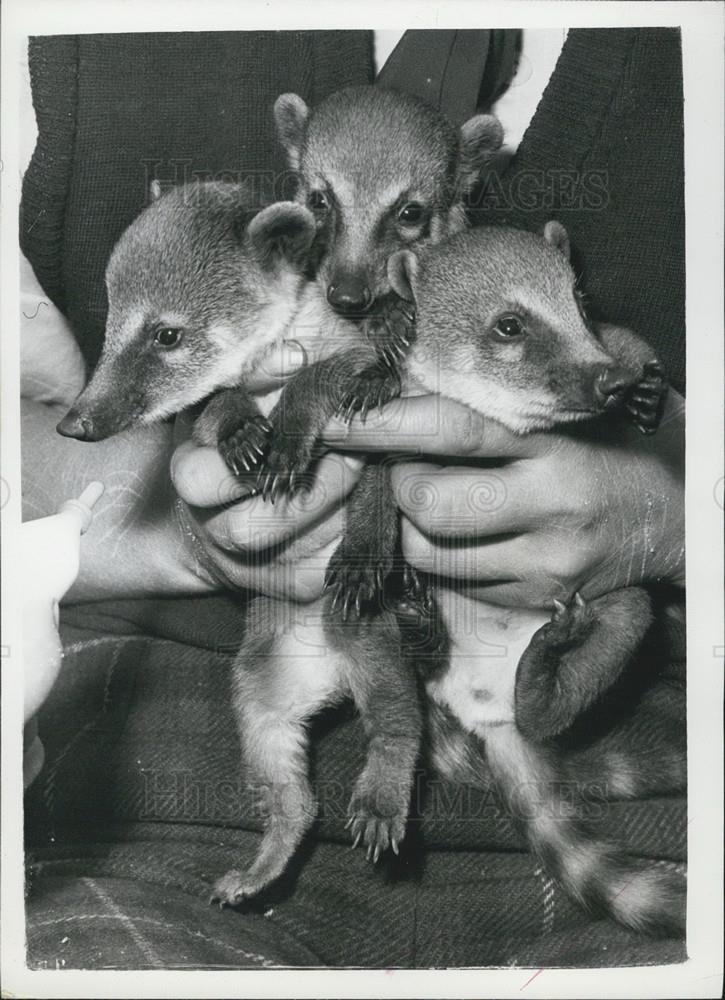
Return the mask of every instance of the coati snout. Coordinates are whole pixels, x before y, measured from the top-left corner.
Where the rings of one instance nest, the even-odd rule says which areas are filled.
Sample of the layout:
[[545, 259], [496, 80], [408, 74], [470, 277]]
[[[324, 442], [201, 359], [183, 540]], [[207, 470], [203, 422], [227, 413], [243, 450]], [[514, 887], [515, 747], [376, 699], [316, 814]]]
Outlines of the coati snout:
[[550, 221], [541, 236], [503, 227], [489, 227], [468, 231], [418, 253], [408, 250], [400, 251], [389, 259], [389, 280], [398, 294], [417, 303], [416, 339], [407, 360], [409, 373], [425, 387], [456, 399], [521, 433], [552, 427], [559, 423], [587, 419], [621, 403], [628, 389], [641, 373], [626, 370], [608, 355], [587, 320], [569, 261], [569, 240], [563, 225]]
[[491, 115], [475, 115], [458, 130], [434, 108], [411, 96], [370, 86], [343, 89], [310, 110], [300, 96], [285, 93], [276, 100], [274, 111], [278, 134], [291, 166], [300, 179], [296, 198], [313, 212], [318, 232], [318, 278], [332, 307], [342, 314], [362, 315], [391, 290], [385, 264], [392, 253], [401, 248], [435, 242], [464, 226], [463, 198], [478, 179], [483, 165], [501, 146], [503, 134], [499, 121]]
[[118, 239], [105, 274], [109, 307], [103, 351], [93, 376], [57, 429], [63, 435], [86, 441], [102, 440], [133, 425], [161, 419], [198, 402], [222, 387], [238, 384], [289, 327], [297, 310], [310, 248], [317, 229], [311, 211], [294, 202], [277, 203], [257, 212], [246, 188], [238, 184], [207, 182], [180, 186], [155, 199]]

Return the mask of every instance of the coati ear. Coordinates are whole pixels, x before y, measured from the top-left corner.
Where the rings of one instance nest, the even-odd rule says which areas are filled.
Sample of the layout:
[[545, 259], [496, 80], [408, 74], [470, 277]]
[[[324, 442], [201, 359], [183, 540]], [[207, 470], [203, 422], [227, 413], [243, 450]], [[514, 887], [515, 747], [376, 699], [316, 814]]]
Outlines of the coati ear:
[[396, 251], [388, 260], [387, 267], [388, 279], [394, 291], [402, 298], [415, 303], [415, 294], [418, 272], [418, 258], [410, 249]]
[[495, 116], [481, 114], [468, 119], [461, 127], [460, 132], [461, 150], [459, 170], [459, 182], [464, 193], [470, 190], [478, 180], [484, 166], [500, 148], [503, 142], [504, 135], [502, 126]]
[[246, 239], [254, 255], [264, 268], [272, 268], [282, 258], [299, 267], [303, 266], [316, 233], [315, 219], [312, 213], [305, 207], [293, 202], [280, 202], [269, 206], [255, 215], [246, 229]]
[[156, 201], [162, 196], [162, 189], [160, 180], [156, 179], [152, 179], [149, 184], [148, 195], [150, 204]]
[[570, 258], [571, 248], [568, 234], [565, 228], [561, 223], [552, 220], [545, 225], [543, 234], [545, 241], [563, 254], [568, 261]]
[[288, 161], [292, 170], [299, 170], [301, 151], [304, 139], [309, 110], [304, 100], [294, 93], [286, 93], [277, 98], [274, 105], [274, 116], [278, 137], [287, 154]]

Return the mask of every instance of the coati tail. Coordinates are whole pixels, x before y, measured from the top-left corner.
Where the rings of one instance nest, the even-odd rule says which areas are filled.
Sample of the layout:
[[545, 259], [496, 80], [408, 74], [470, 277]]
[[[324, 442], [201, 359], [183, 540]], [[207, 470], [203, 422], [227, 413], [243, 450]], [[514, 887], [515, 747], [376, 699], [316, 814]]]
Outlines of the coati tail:
[[576, 814], [576, 807], [562, 795], [554, 753], [527, 742], [512, 724], [488, 729], [485, 742], [488, 762], [497, 786], [515, 823], [522, 828], [532, 848], [550, 873], [573, 899], [590, 911], [607, 915], [631, 930], [650, 935], [677, 935], [683, 933], [685, 921], [685, 883], [680, 877], [661, 868], [642, 865], [627, 857], [614, 845], [589, 837]]

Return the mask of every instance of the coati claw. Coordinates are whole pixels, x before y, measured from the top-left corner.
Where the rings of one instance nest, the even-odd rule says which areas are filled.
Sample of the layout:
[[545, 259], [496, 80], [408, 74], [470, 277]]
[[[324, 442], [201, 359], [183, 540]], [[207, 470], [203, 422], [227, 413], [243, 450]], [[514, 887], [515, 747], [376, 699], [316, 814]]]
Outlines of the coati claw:
[[427, 583], [422, 581], [416, 569], [406, 562], [403, 572], [403, 586], [405, 598], [415, 606], [422, 609], [429, 614], [433, 611], [434, 603], [430, 589]]
[[554, 609], [551, 620], [539, 629], [534, 638], [538, 636], [541, 643], [554, 648], [560, 645], [564, 646], [576, 642], [579, 637], [585, 635], [589, 628], [593, 615], [588, 604], [577, 591], [569, 605], [557, 599], [553, 599]]
[[233, 869], [218, 879], [213, 888], [209, 901], [209, 906], [217, 902], [221, 910], [226, 906], [234, 907], [238, 905], [244, 900], [258, 894], [269, 881], [269, 876], [265, 877], [258, 874], [254, 875], [250, 872], [246, 873]]
[[629, 388], [625, 397], [625, 408], [632, 421], [639, 431], [644, 434], [651, 434], [656, 431], [661, 420], [668, 389], [663, 368], [656, 360], [648, 361], [643, 367], [641, 379]]
[[361, 559], [359, 553], [356, 558], [349, 557], [343, 552], [335, 551], [327, 569], [323, 586], [325, 591], [334, 592], [330, 608], [331, 613], [341, 612], [342, 621], [347, 621], [353, 610], [357, 619], [361, 618], [366, 609], [366, 605], [378, 600], [382, 595], [385, 580], [392, 567], [387, 560], [381, 566], [378, 559], [370, 558], [370, 562]]
[[242, 475], [242, 468], [249, 474], [259, 463], [267, 448], [271, 425], [261, 414], [244, 422], [240, 427], [230, 430], [228, 426], [221, 429], [218, 440], [217, 445], [220, 454], [229, 468], [237, 476]]
[[336, 413], [348, 424], [358, 411], [362, 422], [364, 423], [370, 411], [376, 408], [380, 408], [400, 394], [401, 383], [397, 368], [397, 359], [389, 358], [384, 354], [382, 360], [365, 368], [353, 381], [351, 386], [343, 398]]
[[358, 791], [359, 784], [366, 785], [370, 781], [361, 776], [350, 804], [353, 848], [362, 842], [366, 848], [366, 860], [376, 864], [384, 852], [389, 848], [398, 856], [400, 842], [404, 839], [408, 807], [408, 795], [401, 790], [395, 794], [391, 802], [391, 789], [382, 786], [378, 788], [370, 787], [368, 791]]

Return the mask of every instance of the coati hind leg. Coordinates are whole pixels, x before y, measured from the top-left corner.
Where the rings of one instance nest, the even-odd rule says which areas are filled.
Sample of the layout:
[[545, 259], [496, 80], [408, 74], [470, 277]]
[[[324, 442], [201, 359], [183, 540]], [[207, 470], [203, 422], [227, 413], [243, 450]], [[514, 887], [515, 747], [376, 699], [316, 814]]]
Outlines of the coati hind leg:
[[389, 846], [396, 854], [405, 834], [409, 812], [415, 764], [419, 751], [422, 724], [417, 683], [412, 668], [403, 658], [400, 632], [394, 614], [383, 611], [371, 619], [345, 625], [337, 621], [328, 621], [327, 630], [345, 649], [347, 679], [369, 740], [366, 763], [356, 782], [349, 806], [349, 825], [354, 846], [361, 842], [367, 848], [367, 857], [375, 862]]
[[611, 592], [587, 603], [578, 594], [568, 606], [557, 601], [552, 620], [537, 630], [518, 663], [515, 686], [515, 714], [517, 727], [528, 738], [534, 741], [546, 740], [565, 731], [585, 709], [613, 684], [634, 656], [652, 621], [650, 597], [643, 589], [631, 587]]
[[246, 615], [245, 637], [233, 667], [233, 703], [244, 755], [265, 814], [263, 838], [256, 857], [248, 870], [232, 869], [216, 882], [210, 900], [233, 906], [261, 891], [282, 874], [316, 815], [316, 803], [308, 777], [308, 741], [305, 723], [325, 705], [339, 700], [343, 693], [337, 659], [327, 653], [321, 620], [322, 604], [302, 606], [260, 597], [251, 602]]

